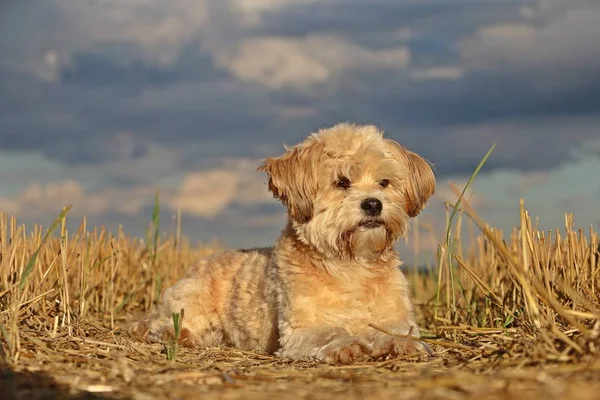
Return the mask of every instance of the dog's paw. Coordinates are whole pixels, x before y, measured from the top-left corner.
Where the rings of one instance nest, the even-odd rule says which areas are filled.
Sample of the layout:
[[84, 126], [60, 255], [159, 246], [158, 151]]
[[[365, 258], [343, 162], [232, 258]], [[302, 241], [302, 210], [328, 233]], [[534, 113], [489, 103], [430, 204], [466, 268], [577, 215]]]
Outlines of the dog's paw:
[[355, 337], [347, 337], [343, 338], [337, 339], [319, 349], [317, 353], [317, 358], [329, 364], [348, 364], [357, 361], [366, 360], [371, 356], [372, 348], [367, 342]]
[[372, 359], [380, 359], [388, 357], [394, 357], [408, 355], [413, 355], [424, 352], [431, 353], [428, 345], [420, 340], [412, 338], [404, 338], [392, 336], [380, 336], [373, 344]]

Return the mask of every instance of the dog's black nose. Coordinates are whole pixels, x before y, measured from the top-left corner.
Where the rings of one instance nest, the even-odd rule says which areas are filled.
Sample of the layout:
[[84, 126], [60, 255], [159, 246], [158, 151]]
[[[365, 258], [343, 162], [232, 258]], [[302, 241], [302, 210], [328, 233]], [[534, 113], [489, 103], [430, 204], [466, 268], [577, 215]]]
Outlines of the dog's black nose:
[[381, 201], [375, 198], [367, 198], [361, 203], [361, 207], [368, 215], [375, 216], [381, 214], [382, 209], [383, 205], [382, 205]]

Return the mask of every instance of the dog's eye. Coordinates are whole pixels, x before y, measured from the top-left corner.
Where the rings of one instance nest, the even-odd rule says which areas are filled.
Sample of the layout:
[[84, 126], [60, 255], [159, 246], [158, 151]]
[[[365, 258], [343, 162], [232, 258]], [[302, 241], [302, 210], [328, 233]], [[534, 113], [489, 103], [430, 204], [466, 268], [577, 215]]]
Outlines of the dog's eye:
[[341, 178], [337, 180], [336, 185], [338, 188], [347, 189], [351, 186], [351, 183], [349, 179], [344, 177]]
[[388, 187], [390, 182], [389, 181], [388, 179], [384, 179], [380, 181], [379, 184], [382, 188], [384, 188]]

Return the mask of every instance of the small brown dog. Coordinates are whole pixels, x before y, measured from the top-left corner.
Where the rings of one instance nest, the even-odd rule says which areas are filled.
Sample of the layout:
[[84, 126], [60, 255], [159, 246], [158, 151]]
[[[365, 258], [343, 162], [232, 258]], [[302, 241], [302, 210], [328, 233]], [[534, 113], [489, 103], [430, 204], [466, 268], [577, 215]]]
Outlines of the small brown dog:
[[372, 322], [396, 334], [420, 336], [409, 297], [408, 283], [399, 267], [401, 263], [392, 245], [407, 232], [409, 218], [417, 215], [434, 192], [435, 178], [431, 168], [423, 158], [387, 138], [374, 126], [361, 126], [343, 123], [311, 135], [302, 143], [289, 149], [280, 157], [267, 159], [258, 169], [267, 173], [269, 191], [288, 208], [288, 223], [274, 247], [224, 252], [202, 260], [190, 269], [182, 279], [165, 291], [162, 306], [144, 323], [135, 329], [151, 341], [161, 341], [173, 334], [172, 313], [183, 309], [185, 314], [180, 339], [188, 346], [227, 346], [275, 354], [293, 359], [314, 358], [330, 363], [346, 363], [362, 359], [375, 359], [424, 349], [422, 342], [386, 334], [369, 326]]

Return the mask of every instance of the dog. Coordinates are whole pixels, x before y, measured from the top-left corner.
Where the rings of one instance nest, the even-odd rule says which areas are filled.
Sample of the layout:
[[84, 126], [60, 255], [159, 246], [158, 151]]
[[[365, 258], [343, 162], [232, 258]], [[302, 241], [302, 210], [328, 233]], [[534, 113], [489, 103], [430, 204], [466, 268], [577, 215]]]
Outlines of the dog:
[[183, 346], [196, 347], [225, 346], [277, 355], [289, 359], [314, 359], [331, 364], [345, 364], [360, 360], [379, 359], [423, 351], [427, 347], [421, 340], [409, 294], [408, 282], [399, 267], [401, 263], [393, 245], [407, 233], [409, 219], [418, 215], [434, 193], [436, 180], [429, 162], [385, 136], [376, 126], [340, 123], [310, 135], [304, 142], [287, 149], [281, 157], [267, 158], [257, 169], [266, 173], [268, 189], [287, 208], [288, 222], [273, 247], [225, 251], [201, 260], [187, 271], [184, 277], [165, 291], [159, 309], [133, 330], [143, 329], [142, 336], [151, 342], [160, 342], [174, 336], [172, 312], [185, 311], [179, 339]]

